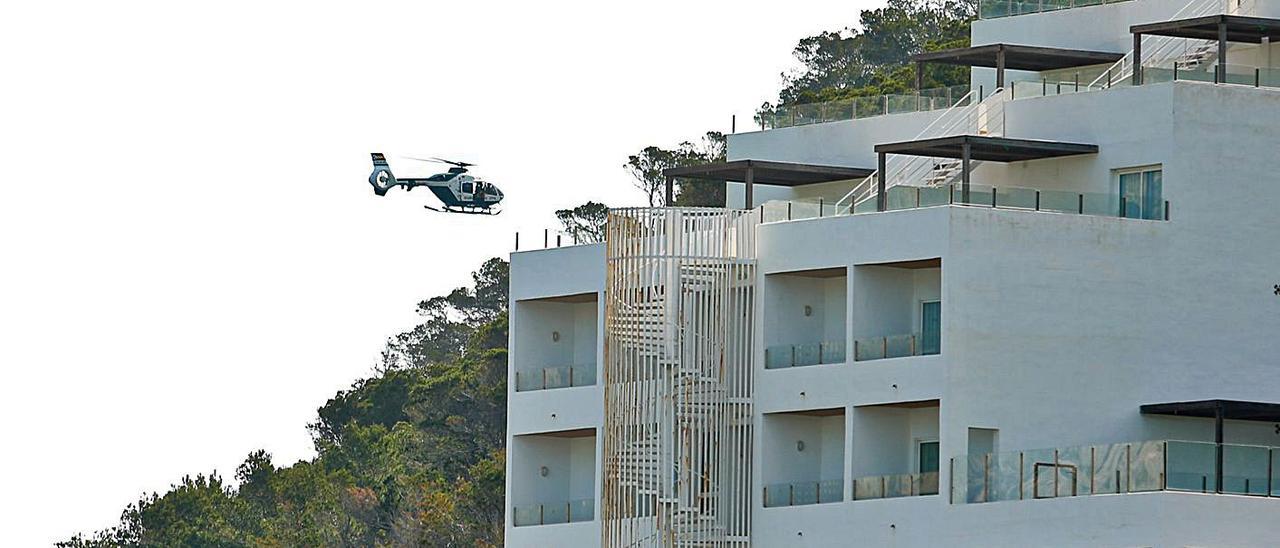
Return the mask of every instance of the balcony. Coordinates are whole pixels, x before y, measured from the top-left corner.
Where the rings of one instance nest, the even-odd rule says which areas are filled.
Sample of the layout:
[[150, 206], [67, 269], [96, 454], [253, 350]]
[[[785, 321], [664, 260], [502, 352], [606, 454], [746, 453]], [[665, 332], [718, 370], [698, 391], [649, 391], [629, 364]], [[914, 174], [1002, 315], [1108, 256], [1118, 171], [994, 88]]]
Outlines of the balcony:
[[938, 354], [941, 350], [941, 288], [942, 268], [941, 259], [931, 259], [870, 265], [855, 266], [853, 310], [854, 333], [853, 358], [855, 362]]
[[827, 364], [838, 364], [846, 362], [846, 308], [848, 277], [846, 267], [831, 268], [770, 274], [765, 277], [763, 316], [763, 327], [766, 344], [765, 369], [780, 369]]
[[[1229, 494], [1264, 497], [1280, 497], [1280, 480], [1274, 476], [1280, 471], [1280, 448], [1192, 441], [1144, 441], [1137, 442], [973, 455], [952, 459], [951, 503], [955, 504], [992, 502], [1162, 491]], [[1218, 447], [1222, 449], [1221, 486], [1219, 482]]]
[[514, 345], [512, 356], [515, 391], [522, 392], [595, 385], [597, 380], [598, 324], [598, 298], [596, 293], [516, 301], [514, 309]]
[[1132, 0], [981, 0], [979, 4], [979, 19], [993, 19], [1021, 15], [1108, 4], [1115, 4]]
[[912, 402], [856, 407], [853, 414], [853, 430], [854, 434], [852, 500], [856, 501], [934, 495], [938, 495], [940, 445], [938, 439], [939, 400]]
[[512, 524], [517, 527], [563, 524], [594, 520], [596, 466], [596, 429], [582, 429], [538, 434], [513, 436], [510, 450], [511, 480], [509, 495], [512, 506]]
[[840, 502], [844, 500], [845, 408], [834, 408], [793, 412], [765, 414], [763, 418], [762, 456], [763, 502], [765, 507], [779, 507]]

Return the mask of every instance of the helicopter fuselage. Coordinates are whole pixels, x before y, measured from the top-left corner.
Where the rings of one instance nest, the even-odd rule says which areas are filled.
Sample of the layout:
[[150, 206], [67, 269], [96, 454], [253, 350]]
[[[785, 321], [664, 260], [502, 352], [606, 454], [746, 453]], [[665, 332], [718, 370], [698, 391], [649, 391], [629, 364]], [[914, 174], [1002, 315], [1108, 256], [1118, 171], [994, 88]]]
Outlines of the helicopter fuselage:
[[387, 191], [396, 186], [403, 186], [407, 192], [418, 186], [426, 186], [440, 200], [446, 212], [473, 213], [493, 213], [490, 209], [499, 204], [505, 196], [497, 186], [469, 175], [465, 167], [453, 167], [446, 172], [423, 178], [398, 179], [392, 174], [384, 156], [374, 152], [374, 168], [368, 180], [377, 195], [385, 195]]

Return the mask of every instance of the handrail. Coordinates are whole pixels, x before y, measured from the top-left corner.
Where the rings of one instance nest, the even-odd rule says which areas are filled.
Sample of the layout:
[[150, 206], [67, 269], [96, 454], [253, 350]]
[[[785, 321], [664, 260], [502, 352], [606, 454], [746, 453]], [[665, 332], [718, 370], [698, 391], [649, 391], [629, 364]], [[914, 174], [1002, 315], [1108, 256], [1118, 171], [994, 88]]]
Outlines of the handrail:
[[[1254, 0], [1224, 0], [1196, 0], [1191, 0], [1167, 20], [1170, 21], [1179, 19], [1210, 15], [1219, 11], [1230, 14], [1251, 13], [1254, 9]], [[1142, 40], [1145, 62], [1152, 64], [1160, 64], [1170, 60], [1176, 60], [1177, 46], [1182, 45], [1181, 55], [1185, 55], [1188, 51], [1186, 38], [1145, 35]], [[1132, 78], [1134, 67], [1133, 51], [1132, 50], [1088, 84], [1088, 88], [1099, 86], [1107, 88]]]
[[[947, 118], [951, 113], [956, 111], [975, 107], [983, 101], [980, 97], [978, 104], [972, 104], [972, 97], [976, 92], [971, 89], [970, 92], [963, 97], [953, 106], [944, 111], [940, 116], [936, 118], [915, 136], [915, 140], [921, 138], [942, 120]], [[842, 204], [854, 194], [858, 188], [865, 184], [869, 181], [873, 181], [878, 174], [878, 170], [866, 178], [852, 190], [835, 203], [837, 207]], [[958, 106], [962, 103], [966, 103], [964, 107]]]
[[[975, 130], [980, 130], [983, 125], [1000, 127], [999, 131], [991, 133], [1002, 135], [1004, 126], [1004, 110], [1003, 105], [1006, 100], [1004, 88], [997, 88], [990, 96], [977, 102], [958, 109], [950, 109], [923, 129], [914, 139], [946, 136], [954, 133], [964, 124], [967, 131], [974, 126], [978, 126]], [[884, 178], [886, 190], [900, 181], [914, 177], [927, 165], [932, 167], [932, 158], [913, 157], [893, 162], [897, 169], [891, 169], [887, 166]], [[857, 185], [836, 203], [837, 208], [851, 198], [851, 209], [860, 203], [875, 196], [876, 183], [882, 175], [878, 170]], [[937, 128], [944, 119], [948, 121]], [[953, 112], [958, 113], [953, 117], [949, 117]]]

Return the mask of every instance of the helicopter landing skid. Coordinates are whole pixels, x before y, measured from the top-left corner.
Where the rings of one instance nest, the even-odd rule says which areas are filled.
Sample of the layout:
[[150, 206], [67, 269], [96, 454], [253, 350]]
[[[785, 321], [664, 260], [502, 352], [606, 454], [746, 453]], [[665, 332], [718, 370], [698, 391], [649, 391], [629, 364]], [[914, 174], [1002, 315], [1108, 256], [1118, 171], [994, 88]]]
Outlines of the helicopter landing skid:
[[483, 215], [496, 216], [502, 212], [499, 210], [493, 210], [489, 208], [484, 208], [472, 206], [468, 206], [454, 207], [446, 206], [439, 208], [424, 205], [423, 207], [428, 210], [443, 213], [468, 214], [475, 215]]

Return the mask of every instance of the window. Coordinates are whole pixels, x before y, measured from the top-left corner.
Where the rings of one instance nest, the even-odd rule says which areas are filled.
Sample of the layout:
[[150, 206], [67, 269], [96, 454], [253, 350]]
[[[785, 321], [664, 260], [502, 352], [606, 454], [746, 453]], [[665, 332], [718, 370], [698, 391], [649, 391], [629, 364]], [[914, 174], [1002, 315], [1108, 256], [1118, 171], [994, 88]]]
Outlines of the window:
[[929, 473], [935, 473], [939, 471], [940, 459], [939, 442], [934, 439], [929, 441], [920, 441], [918, 447], [918, 472], [922, 474]]
[[1164, 218], [1164, 201], [1162, 195], [1162, 168], [1144, 168], [1142, 169], [1120, 171], [1119, 176], [1119, 189], [1121, 200], [1121, 216], [1128, 218], [1136, 218], [1154, 220], [1160, 220]]
[[461, 192], [465, 194], [471, 194], [473, 191], [473, 184], [470, 182], [464, 182], [461, 186]]
[[941, 305], [940, 301], [926, 301], [921, 304], [921, 355], [932, 355], [940, 353], [940, 334], [941, 328], [940, 319]]

